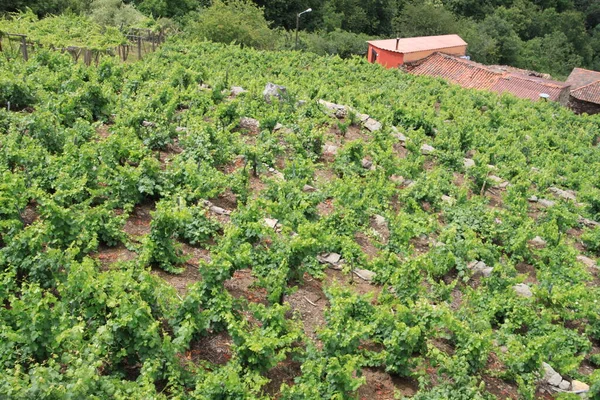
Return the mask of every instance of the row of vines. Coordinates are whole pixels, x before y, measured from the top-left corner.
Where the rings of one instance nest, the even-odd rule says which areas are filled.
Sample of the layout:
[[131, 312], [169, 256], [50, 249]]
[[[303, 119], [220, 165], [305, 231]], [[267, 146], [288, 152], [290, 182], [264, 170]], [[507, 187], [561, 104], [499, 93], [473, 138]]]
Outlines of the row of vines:
[[[363, 371], [370, 367], [415, 382], [417, 399], [490, 399], [498, 397], [486, 384], [496, 379], [513, 386], [521, 398], [535, 398], [544, 361], [565, 376], [589, 383], [591, 396], [600, 396], [600, 294], [598, 271], [578, 261], [577, 255], [600, 256], [600, 229], [581, 225], [582, 219], [600, 221], [600, 177], [599, 126], [597, 117], [577, 116], [559, 106], [459, 88], [440, 81], [382, 69], [361, 59], [342, 60], [292, 52], [265, 52], [207, 43], [182, 43], [172, 40], [142, 61], [128, 65], [110, 58], [90, 67], [72, 63], [67, 55], [41, 49], [27, 62], [0, 60], [0, 398], [92, 398], [305, 399], [354, 398], [366, 382]], [[308, 280], [322, 280], [329, 271], [317, 258], [323, 253], [340, 253], [345, 275], [357, 268], [374, 272], [373, 293], [362, 294], [342, 283], [323, 284], [327, 306], [314, 338], [304, 330], [304, 321], [288, 300]], [[346, 104], [381, 121], [383, 129], [370, 133], [356, 125], [356, 116], [337, 122], [317, 100]], [[192, 347], [217, 334], [231, 339], [227, 361], [219, 363], [186, 357]], [[251, 272], [260, 301], [232, 295], [223, 285], [243, 270]], [[533, 210], [529, 197], [553, 198], [548, 189], [555, 186], [577, 192], [577, 202], [556, 199], [551, 207]], [[200, 278], [181, 293], [160, 277], [181, 274], [195, 261]], [[147, 232], [134, 236], [124, 228], [141, 206], [151, 207], [151, 221]], [[205, 204], [227, 195], [236, 198], [227, 218], [217, 218]], [[266, 102], [261, 93], [267, 81], [287, 86], [287, 96]], [[272, 388], [273, 372], [285, 364], [298, 365], [293, 378]], [[491, 171], [511, 183], [499, 192], [498, 204], [490, 204]], [[106, 265], [99, 256], [111, 249], [124, 249], [135, 257]], [[494, 268], [489, 277], [475, 277], [468, 265], [477, 259]], [[383, 216], [389, 231], [385, 239], [372, 227], [373, 216]], [[367, 237], [377, 251], [368, 256], [355, 237], [359, 233]], [[184, 248], [205, 249], [211, 257], [194, 261]], [[532, 297], [520, 297], [512, 288], [521, 282], [531, 286]], [[323, 155], [323, 145], [333, 142], [340, 148], [333, 159]], [[259, 129], [239, 128], [243, 116], [258, 120]], [[393, 126], [409, 138], [401, 155]], [[547, 242], [543, 249], [528, 245], [537, 235]], [[231, 96], [230, 87], [242, 85], [247, 92]], [[425, 156], [419, 149], [426, 142], [436, 150]], [[473, 158], [474, 167], [465, 169], [464, 157]], [[389, 178], [399, 176], [411, 184], [401, 185]], [[277, 231], [263, 221], [277, 219]], [[523, 264], [532, 267], [529, 276], [519, 269]], [[322, 204], [330, 204], [331, 212], [322, 213]], [[364, 169], [365, 157], [374, 167]]]

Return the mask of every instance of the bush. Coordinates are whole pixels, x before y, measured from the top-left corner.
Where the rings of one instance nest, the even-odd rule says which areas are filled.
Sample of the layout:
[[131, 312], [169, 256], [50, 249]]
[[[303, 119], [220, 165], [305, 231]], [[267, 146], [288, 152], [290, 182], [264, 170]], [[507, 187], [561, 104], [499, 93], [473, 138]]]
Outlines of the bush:
[[248, 0], [233, 0], [226, 3], [221, 0], [217, 0], [208, 8], [204, 9], [197, 13], [190, 14], [186, 31], [189, 36], [228, 44], [234, 42], [243, 46], [254, 47], [260, 49], [272, 49], [274, 41], [274, 33], [269, 29], [269, 24], [265, 19], [262, 8], [256, 6]]

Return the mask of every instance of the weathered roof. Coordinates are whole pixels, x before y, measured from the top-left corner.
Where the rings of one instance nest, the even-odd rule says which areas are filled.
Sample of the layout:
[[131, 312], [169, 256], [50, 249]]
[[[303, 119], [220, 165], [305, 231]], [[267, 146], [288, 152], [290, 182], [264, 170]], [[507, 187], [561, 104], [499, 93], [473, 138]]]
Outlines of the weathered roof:
[[466, 46], [467, 44], [461, 37], [455, 34], [450, 35], [428, 36], [407, 38], [378, 40], [368, 41], [368, 43], [377, 48], [400, 53], [408, 53], [432, 50], [439, 50], [447, 48], [462, 46]]
[[562, 92], [568, 89], [570, 84], [528, 75], [524, 73], [509, 72], [495, 66], [488, 66], [468, 60], [441, 53], [434, 53], [416, 65], [410, 72], [416, 75], [423, 75], [440, 77], [467, 88], [486, 89], [501, 93], [507, 92], [521, 98], [539, 100], [541, 92], [548, 94], [550, 100], [558, 101]]
[[467, 60], [440, 53], [436, 53], [426, 58], [410, 72], [413, 74], [441, 77], [467, 88], [490, 89], [500, 77], [500, 74], [485, 68], [480, 64]]
[[575, 90], [571, 91], [571, 95], [577, 99], [593, 103], [600, 104], [600, 80], [596, 81], [588, 84]]
[[569, 76], [566, 81], [566, 82], [570, 84], [573, 91], [589, 84], [600, 80], [600, 72], [579, 68], [574, 68]]

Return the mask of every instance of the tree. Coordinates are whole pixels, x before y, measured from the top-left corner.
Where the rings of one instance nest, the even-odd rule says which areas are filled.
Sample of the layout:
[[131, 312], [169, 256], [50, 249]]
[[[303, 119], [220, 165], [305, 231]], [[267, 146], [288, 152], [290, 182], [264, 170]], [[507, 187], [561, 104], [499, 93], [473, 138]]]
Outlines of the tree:
[[89, 8], [91, 9], [90, 16], [95, 22], [103, 26], [130, 27], [138, 24], [147, 19], [142, 13], [135, 9], [133, 5], [129, 4], [125, 4], [120, 0], [94, 0]]
[[458, 24], [455, 15], [441, 5], [429, 3], [414, 3], [406, 6], [398, 16], [394, 18], [393, 25], [395, 32], [401, 37], [406, 37], [436, 35], [455, 33], [458, 31]]
[[216, 0], [211, 6], [191, 15], [187, 25], [186, 32], [192, 37], [211, 40], [216, 42], [229, 43], [235, 42], [243, 46], [249, 46], [261, 49], [269, 49], [274, 47], [274, 33], [270, 30], [269, 25], [264, 16], [263, 10], [248, 0], [233, 0], [226, 3], [221, 0]]
[[544, 36], [532, 39], [524, 44], [521, 58], [518, 65], [525, 68], [556, 75], [560, 77], [566, 77], [574, 67], [582, 65], [583, 59], [577, 52], [564, 33], [557, 31]]

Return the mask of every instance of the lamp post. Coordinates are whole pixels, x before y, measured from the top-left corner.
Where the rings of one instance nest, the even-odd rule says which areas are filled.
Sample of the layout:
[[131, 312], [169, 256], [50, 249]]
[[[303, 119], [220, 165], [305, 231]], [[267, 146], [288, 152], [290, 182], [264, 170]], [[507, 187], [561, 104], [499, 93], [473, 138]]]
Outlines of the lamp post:
[[308, 9], [304, 11], [297, 14], [296, 23], [296, 30], [295, 45], [295, 49], [298, 49], [298, 35], [299, 23], [299, 19], [302, 14], [308, 13], [312, 11], [312, 8], [308, 8]]

